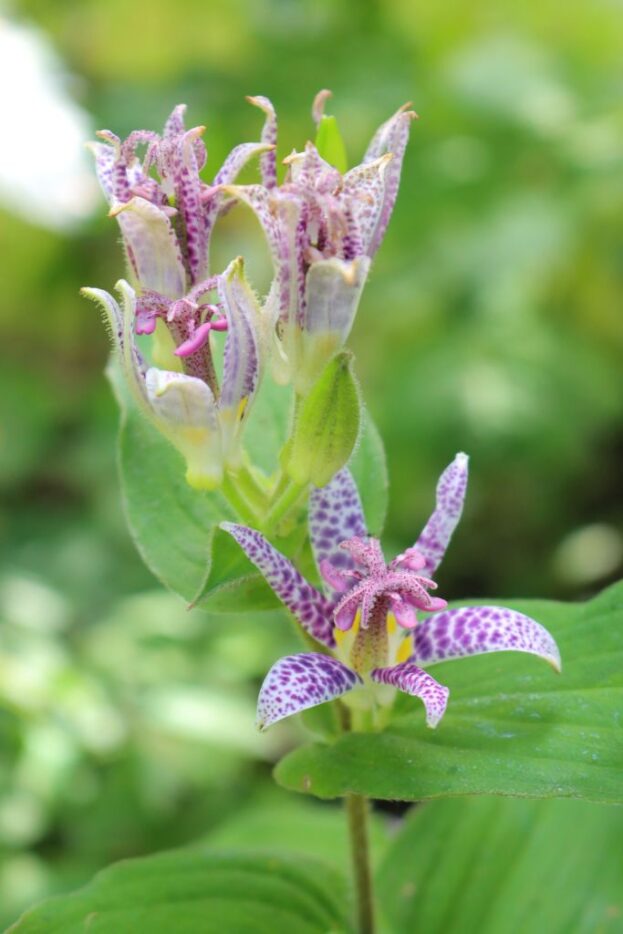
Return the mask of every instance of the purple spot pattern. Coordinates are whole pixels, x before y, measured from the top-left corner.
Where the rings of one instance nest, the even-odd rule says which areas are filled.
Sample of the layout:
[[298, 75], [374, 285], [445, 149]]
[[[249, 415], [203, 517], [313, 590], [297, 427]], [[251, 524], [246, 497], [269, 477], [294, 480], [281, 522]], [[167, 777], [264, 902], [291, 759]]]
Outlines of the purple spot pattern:
[[257, 725], [261, 730], [290, 715], [339, 697], [363, 682], [359, 676], [336, 659], [326, 655], [314, 653], [305, 653], [282, 658], [275, 663], [266, 677], [259, 693], [257, 711]]
[[276, 155], [277, 133], [277, 119], [275, 110], [270, 100], [262, 95], [246, 98], [249, 102], [263, 111], [265, 115], [265, 120], [261, 136], [262, 143], [275, 147], [272, 151], [266, 152], [260, 157], [260, 168], [263, 185], [268, 189], [275, 187], [277, 183]]
[[438, 682], [426, 672], [409, 661], [387, 668], [375, 668], [371, 673], [372, 679], [378, 683], [392, 685], [407, 694], [421, 698], [425, 707], [427, 725], [432, 728], [436, 727], [444, 715], [449, 695], [449, 689]]
[[[355, 566], [354, 560], [346, 550], [340, 548], [341, 543], [353, 537], [364, 538], [367, 533], [361, 500], [355, 483], [348, 469], [344, 468], [336, 474], [324, 488], [312, 488], [309, 505], [309, 528], [312, 547], [317, 566], [324, 560], [328, 560], [334, 567], [343, 570], [353, 570]], [[328, 596], [335, 600], [340, 599], [338, 592], [325, 583], [324, 588]]]
[[258, 532], [245, 526], [224, 522], [221, 527], [235, 538], [250, 560], [262, 574], [275, 593], [301, 624], [317, 641], [331, 648], [335, 646], [332, 615], [333, 605], [319, 591], [306, 581], [289, 560], [278, 551]]
[[432, 615], [419, 623], [414, 633], [414, 651], [413, 660], [426, 666], [446, 660], [500, 651], [519, 651], [539, 656], [549, 662], [555, 669], [560, 670], [561, 662], [559, 650], [551, 634], [541, 625], [534, 620], [514, 610], [495, 606], [474, 606], [448, 610]]
[[221, 407], [236, 407], [245, 398], [250, 399], [254, 394], [258, 384], [260, 373], [260, 356], [257, 330], [260, 314], [254, 295], [244, 281], [241, 261], [234, 261], [219, 279], [219, 293], [224, 306], [228, 325], [227, 339], [225, 344], [222, 383], [220, 401]]
[[414, 546], [426, 559], [425, 573], [434, 574], [442, 560], [453, 533], [460, 519], [467, 485], [468, 467], [468, 456], [460, 452], [440, 476], [436, 492], [436, 507]]
[[392, 158], [386, 170], [382, 204], [378, 214], [378, 219], [370, 240], [368, 250], [370, 255], [374, 255], [384, 236], [392, 214], [398, 191], [404, 154], [408, 139], [411, 122], [416, 116], [414, 112], [402, 107], [386, 122], [381, 126], [374, 136], [364, 156], [364, 164], [376, 160], [386, 153], [392, 153]]

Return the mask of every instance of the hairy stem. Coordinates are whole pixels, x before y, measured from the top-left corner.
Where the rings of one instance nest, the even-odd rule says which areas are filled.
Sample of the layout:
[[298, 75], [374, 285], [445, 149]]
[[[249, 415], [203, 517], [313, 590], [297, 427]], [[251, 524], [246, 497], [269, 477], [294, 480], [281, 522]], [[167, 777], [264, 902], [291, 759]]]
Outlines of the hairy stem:
[[345, 804], [348, 821], [354, 882], [355, 886], [358, 927], [359, 934], [374, 934], [375, 929], [372, 878], [370, 862], [368, 831], [368, 817], [369, 807], [368, 800], [363, 796], [355, 794], [347, 794], [345, 798]]
[[274, 531], [275, 526], [296, 506], [298, 501], [306, 491], [307, 486], [290, 482], [283, 492], [273, 504], [264, 519], [263, 528], [270, 532]]
[[222, 484], [221, 491], [223, 495], [236, 512], [239, 518], [249, 525], [255, 527], [258, 523], [257, 516], [252, 507], [242, 493], [239, 487], [229, 474], [226, 474]]

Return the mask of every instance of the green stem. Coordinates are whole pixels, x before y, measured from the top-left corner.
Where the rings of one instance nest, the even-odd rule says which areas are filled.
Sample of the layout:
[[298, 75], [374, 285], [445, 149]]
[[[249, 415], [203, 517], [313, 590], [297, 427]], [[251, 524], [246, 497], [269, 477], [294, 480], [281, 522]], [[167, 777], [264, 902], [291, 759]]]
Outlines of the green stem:
[[375, 929], [372, 878], [370, 863], [368, 831], [368, 821], [369, 805], [367, 799], [363, 796], [355, 794], [347, 794], [345, 798], [345, 804], [348, 822], [351, 850], [351, 855], [356, 896], [358, 928], [359, 934], [374, 934]]
[[262, 515], [266, 510], [268, 503], [269, 493], [260, 484], [249, 466], [243, 465], [236, 474], [236, 483], [247, 501], [258, 515]]
[[223, 495], [234, 509], [238, 515], [244, 522], [253, 527], [258, 526], [258, 518], [252, 507], [243, 495], [237, 482], [233, 480], [229, 474], [226, 474], [221, 487], [221, 491]]
[[298, 484], [291, 481], [271, 507], [264, 519], [263, 524], [263, 528], [271, 533], [277, 524], [291, 511], [307, 488], [307, 484]]

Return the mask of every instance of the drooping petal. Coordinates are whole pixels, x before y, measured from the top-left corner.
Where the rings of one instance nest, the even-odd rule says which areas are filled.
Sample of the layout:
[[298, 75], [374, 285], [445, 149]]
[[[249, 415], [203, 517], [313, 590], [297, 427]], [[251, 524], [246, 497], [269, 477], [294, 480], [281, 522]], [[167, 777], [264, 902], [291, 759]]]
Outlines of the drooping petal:
[[258, 699], [257, 716], [257, 725], [259, 729], [264, 729], [283, 718], [334, 699], [341, 696], [362, 683], [359, 675], [334, 658], [320, 653], [304, 653], [282, 658], [275, 663], [264, 680]]
[[375, 229], [370, 240], [368, 251], [370, 255], [374, 255], [381, 243], [387, 228], [397, 196], [404, 154], [408, 139], [411, 121], [416, 117], [415, 113], [407, 108], [411, 106], [407, 104], [401, 108], [377, 130], [364, 156], [364, 163], [372, 162], [387, 153], [391, 153], [393, 157], [388, 166], [385, 180], [383, 202]]
[[271, 102], [267, 97], [260, 95], [256, 96], [250, 96], [246, 98], [248, 102], [262, 110], [265, 115], [265, 121], [261, 136], [261, 142], [271, 147], [261, 156], [260, 163], [262, 182], [267, 189], [274, 188], [277, 184], [276, 157], [277, 133], [277, 119], [275, 110]]
[[270, 544], [261, 533], [247, 527], [224, 521], [220, 527], [233, 536], [251, 561], [263, 575], [274, 592], [300, 623], [317, 641], [329, 647], [336, 645], [333, 634], [332, 604], [315, 588], [306, 581], [290, 561]]
[[[309, 503], [309, 530], [312, 547], [316, 564], [320, 571], [320, 562], [326, 561], [337, 570], [354, 570], [355, 564], [350, 554], [340, 547], [342, 542], [355, 536], [363, 538], [367, 535], [362, 505], [355, 482], [347, 468], [342, 468], [324, 488], [312, 488]], [[339, 591], [326, 584], [325, 591], [329, 597], [336, 599]]]
[[442, 611], [419, 622], [414, 634], [414, 661], [427, 667], [438, 662], [469, 656], [501, 651], [517, 651], [536, 655], [544, 659], [557, 671], [562, 670], [559, 650], [551, 634], [540, 624], [526, 615], [510, 609], [494, 606], [474, 606]]
[[426, 559], [425, 572], [430, 575], [434, 574], [442, 560], [455, 528], [460, 520], [467, 486], [468, 470], [468, 456], [460, 452], [440, 476], [436, 491], [436, 507], [414, 546]]
[[146, 373], [146, 389], [157, 426], [186, 459], [187, 468], [186, 477], [188, 483], [195, 488], [213, 490], [221, 484], [223, 473], [223, 457], [221, 433], [217, 407], [212, 391], [203, 380], [184, 374], [160, 370], [152, 367]]
[[260, 330], [262, 313], [256, 298], [245, 278], [243, 261], [240, 257], [232, 262], [219, 280], [219, 294], [224, 307], [228, 326], [224, 354], [223, 375], [219, 405], [224, 447], [226, 458], [232, 464], [236, 462], [237, 445], [240, 429], [256, 391], [261, 373], [261, 349]]
[[155, 205], [141, 197], [135, 197], [124, 203], [119, 203], [111, 210], [111, 214], [117, 217], [131, 264], [141, 288], [157, 292], [169, 299], [181, 298], [185, 294], [186, 288], [184, 266], [176, 237], [169, 219], [165, 213]]
[[435, 728], [443, 717], [446, 709], [449, 693], [449, 689], [438, 682], [427, 673], [411, 662], [404, 662], [393, 667], [372, 669], [371, 677], [375, 682], [394, 686], [403, 692], [422, 699], [426, 710], [426, 723], [431, 728]]

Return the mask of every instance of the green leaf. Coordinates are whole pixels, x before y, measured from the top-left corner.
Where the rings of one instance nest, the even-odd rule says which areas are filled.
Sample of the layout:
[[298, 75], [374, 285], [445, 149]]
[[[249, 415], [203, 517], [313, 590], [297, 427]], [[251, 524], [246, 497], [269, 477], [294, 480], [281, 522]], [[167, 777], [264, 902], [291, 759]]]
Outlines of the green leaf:
[[96, 934], [172, 934], [222, 934], [229, 931], [238, 934], [322, 934], [352, 931], [347, 915], [349, 904], [345, 884], [334, 871], [311, 859], [268, 852], [222, 852], [202, 847], [166, 853], [146, 858], [124, 861], [101, 872], [84, 888], [73, 894], [48, 900], [28, 912], [10, 929], [13, 934], [73, 934], [87, 930]]
[[431, 934], [507, 934], [534, 934], [535, 930], [556, 934], [588, 934], [620, 931], [623, 914], [621, 843], [623, 836], [623, 809], [577, 801], [526, 801], [492, 798], [437, 801], [413, 811], [387, 853], [377, 877], [377, 892], [382, 910], [394, 932], [408, 934], [417, 930]]
[[335, 116], [323, 114], [318, 127], [315, 142], [316, 148], [323, 159], [342, 173], [347, 173], [348, 163], [345, 145]]
[[351, 791], [382, 799], [416, 800], [447, 795], [474, 794], [577, 797], [606, 802], [623, 802], [623, 747], [620, 736], [623, 702], [623, 581], [586, 604], [569, 604], [541, 601], [515, 601], [509, 604], [541, 621], [556, 638], [562, 653], [563, 673], [556, 676], [547, 665], [535, 658], [517, 653], [502, 653], [448, 662], [433, 667], [435, 677], [450, 688], [450, 701], [446, 715], [436, 731], [426, 729], [421, 703], [402, 694], [388, 730], [375, 734], [346, 734], [331, 746], [307, 745], [286, 756], [276, 769], [276, 778], [285, 787], [325, 797], [339, 796]]

